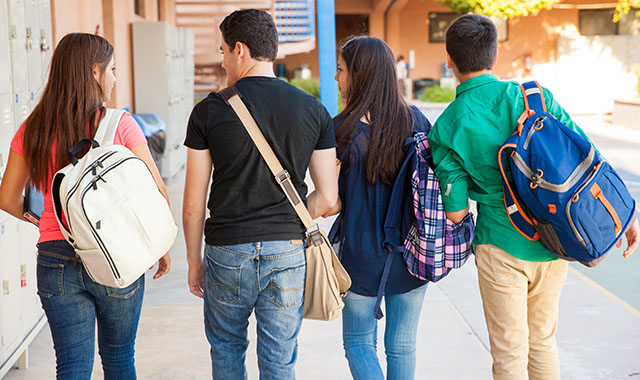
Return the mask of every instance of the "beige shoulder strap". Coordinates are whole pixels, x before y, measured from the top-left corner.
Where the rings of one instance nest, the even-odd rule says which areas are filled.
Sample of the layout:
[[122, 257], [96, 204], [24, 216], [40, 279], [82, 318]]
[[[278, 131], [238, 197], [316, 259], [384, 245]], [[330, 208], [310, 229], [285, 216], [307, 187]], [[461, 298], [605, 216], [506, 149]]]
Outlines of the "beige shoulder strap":
[[123, 115], [125, 111], [121, 109], [110, 109], [106, 109], [105, 117], [102, 120], [99, 125], [94, 138], [101, 146], [113, 145], [115, 137], [119, 122]]
[[318, 229], [318, 226], [314, 224], [310, 214], [304, 204], [301, 200], [297, 191], [291, 181], [289, 174], [281, 165], [257, 124], [242, 100], [235, 86], [230, 86], [220, 91], [219, 93], [228, 105], [232, 107], [244, 126], [269, 167], [276, 180], [279, 184], [309, 233], [311, 229]]

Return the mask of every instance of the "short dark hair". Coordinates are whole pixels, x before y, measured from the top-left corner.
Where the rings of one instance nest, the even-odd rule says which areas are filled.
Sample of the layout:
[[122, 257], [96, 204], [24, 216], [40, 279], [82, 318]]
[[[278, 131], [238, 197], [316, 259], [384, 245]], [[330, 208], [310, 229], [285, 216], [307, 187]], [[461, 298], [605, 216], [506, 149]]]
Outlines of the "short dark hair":
[[278, 50], [278, 36], [276, 27], [272, 16], [268, 13], [264, 11], [255, 9], [247, 9], [245, 10], [237, 10], [226, 16], [220, 25], [220, 29], [224, 40], [232, 52], [237, 42], [242, 42], [249, 48], [250, 56], [254, 59], [258, 60], [275, 61]]
[[461, 75], [486, 69], [491, 69], [494, 63], [497, 52], [497, 29], [494, 23], [486, 16], [475, 14], [466, 14], [456, 19], [448, 28], [446, 34], [446, 49]]

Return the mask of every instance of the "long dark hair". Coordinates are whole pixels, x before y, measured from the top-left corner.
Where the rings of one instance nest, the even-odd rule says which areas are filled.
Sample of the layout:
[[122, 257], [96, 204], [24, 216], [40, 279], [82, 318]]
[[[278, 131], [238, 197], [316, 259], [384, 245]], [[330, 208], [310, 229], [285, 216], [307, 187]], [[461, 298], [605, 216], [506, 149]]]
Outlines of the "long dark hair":
[[345, 119], [335, 133], [339, 149], [345, 152], [359, 126], [360, 120], [365, 115], [369, 114], [370, 137], [367, 149], [366, 174], [368, 183], [372, 185], [379, 180], [386, 184], [392, 183], [396, 176], [403, 157], [403, 142], [412, 134], [414, 118], [411, 110], [400, 94], [393, 54], [388, 46], [380, 39], [368, 36], [360, 36], [351, 39], [341, 47], [340, 55], [347, 65], [350, 85], [345, 109], [333, 120]]
[[[113, 55], [113, 46], [105, 39], [96, 35], [81, 33], [71, 33], [63, 37], [54, 51], [51, 63], [49, 78], [40, 100], [26, 121], [23, 142], [23, 146], [31, 180], [39, 189], [46, 189], [49, 179], [49, 170], [56, 171], [68, 164], [68, 150], [83, 138], [94, 138], [100, 118], [104, 117], [103, 90], [94, 77], [93, 68], [96, 63], [103, 75]], [[55, 149], [52, 162], [52, 148]]]

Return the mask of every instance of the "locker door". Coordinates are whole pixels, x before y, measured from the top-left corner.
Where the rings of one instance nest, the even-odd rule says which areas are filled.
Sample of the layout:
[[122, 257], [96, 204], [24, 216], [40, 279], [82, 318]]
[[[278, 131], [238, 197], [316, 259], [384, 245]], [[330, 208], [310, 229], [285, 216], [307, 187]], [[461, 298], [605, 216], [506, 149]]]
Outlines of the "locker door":
[[30, 106], [30, 98], [28, 92], [22, 92], [20, 93], [14, 93], [13, 97], [14, 105], [14, 112], [15, 117], [14, 120], [15, 122], [13, 132], [15, 133], [21, 124], [25, 121], [29, 114], [31, 109]]
[[[12, 92], [11, 85], [11, 70], [10, 47], [8, 38], [0, 38], [0, 95], [5, 94], [9, 94]], [[0, 1], [0, 36], [9, 36], [8, 10], [6, 1]]]
[[0, 345], [4, 352], [11, 351], [19, 342], [21, 335], [22, 299], [22, 294], [20, 284], [20, 267], [17, 225], [18, 222], [14, 217], [0, 222], [0, 278], [2, 283], [0, 286], [0, 320], [2, 335], [0, 338]]
[[25, 27], [27, 63], [28, 91], [28, 95], [29, 109], [32, 109], [39, 98], [42, 90], [42, 59], [40, 49], [39, 5], [37, 0], [23, 0], [25, 8]]
[[40, 38], [39, 45], [41, 56], [41, 67], [42, 71], [41, 76], [44, 89], [49, 73], [50, 65], [53, 49], [53, 42], [51, 20], [51, 13], [50, 0], [39, 0], [39, 16]]
[[20, 282], [22, 297], [23, 318], [22, 319], [22, 332], [25, 337], [35, 325], [44, 313], [41, 307], [37, 293], [36, 274], [36, 260], [37, 254], [36, 245], [39, 235], [38, 228], [29, 223], [18, 223], [20, 259]]
[[10, 146], [10, 142], [13, 136], [13, 128], [14, 124], [12, 108], [13, 105], [12, 100], [12, 93], [0, 94], [0, 182], [4, 174], [4, 170], [8, 157]]
[[25, 10], [24, 0], [8, 0], [9, 30], [11, 58], [11, 64], [13, 75], [13, 87], [14, 93], [23, 93], [28, 91], [28, 82], [26, 45], [27, 43], [26, 37]]
[[25, 120], [29, 113], [29, 101], [30, 97], [29, 93], [28, 80], [27, 63], [25, 11], [25, 5], [24, 0], [8, 0], [9, 30], [9, 34], [11, 58], [12, 78], [14, 102], [15, 127], [14, 130]]
[[185, 86], [185, 97], [187, 109], [186, 114], [187, 120], [194, 103], [194, 98], [195, 94], [194, 89], [194, 32], [190, 29], [186, 29], [185, 34], [185, 72], [184, 76]]

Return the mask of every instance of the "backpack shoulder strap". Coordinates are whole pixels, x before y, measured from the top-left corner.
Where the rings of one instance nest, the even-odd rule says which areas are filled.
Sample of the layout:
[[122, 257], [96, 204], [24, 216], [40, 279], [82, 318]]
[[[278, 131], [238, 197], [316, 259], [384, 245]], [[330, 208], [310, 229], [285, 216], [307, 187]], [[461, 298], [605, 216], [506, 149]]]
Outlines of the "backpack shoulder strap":
[[524, 96], [524, 100], [525, 110], [517, 120], [518, 128], [518, 135], [522, 134], [523, 127], [525, 120], [536, 113], [542, 112], [546, 112], [546, 107], [542, 90], [538, 83], [535, 81], [530, 81], [522, 84], [520, 86]]
[[73, 243], [72, 233], [64, 222], [63, 208], [62, 203], [59, 192], [62, 181], [65, 176], [65, 172], [59, 172], [55, 174], [52, 183], [52, 188], [51, 193], [53, 200], [54, 213], [59, 226], [61, 232], [66, 240], [70, 243], [75, 246]]
[[96, 141], [102, 146], [109, 145], [113, 145], [115, 136], [119, 122], [123, 115], [125, 111], [120, 109], [107, 109], [104, 117], [100, 123], [94, 139]]
[[316, 232], [320, 229], [318, 225], [314, 223], [313, 219], [301, 199], [291, 180], [289, 173], [282, 167], [277, 157], [248, 109], [240, 97], [240, 93], [235, 86], [230, 86], [220, 91], [219, 93], [225, 102], [230, 105], [239, 118], [241, 122], [271, 171], [276, 181], [280, 186], [297, 214], [301, 220], [306, 230], [314, 245], [319, 245], [321, 242], [316, 238], [319, 236]]
[[543, 112], [547, 112], [546, 107], [542, 90], [540, 86], [537, 81], [531, 81], [523, 83], [519, 86], [523, 92], [525, 105], [525, 110], [532, 110], [536, 113]]
[[509, 152], [516, 148], [519, 136], [517, 131], [503, 144], [499, 151], [498, 156], [499, 167], [503, 185], [503, 191], [504, 205], [508, 216], [514, 228], [520, 232], [526, 239], [533, 241], [538, 240], [539, 236], [535, 227], [535, 220], [530, 219], [526, 214], [520, 205], [507, 179], [505, 168], [508, 164]]

